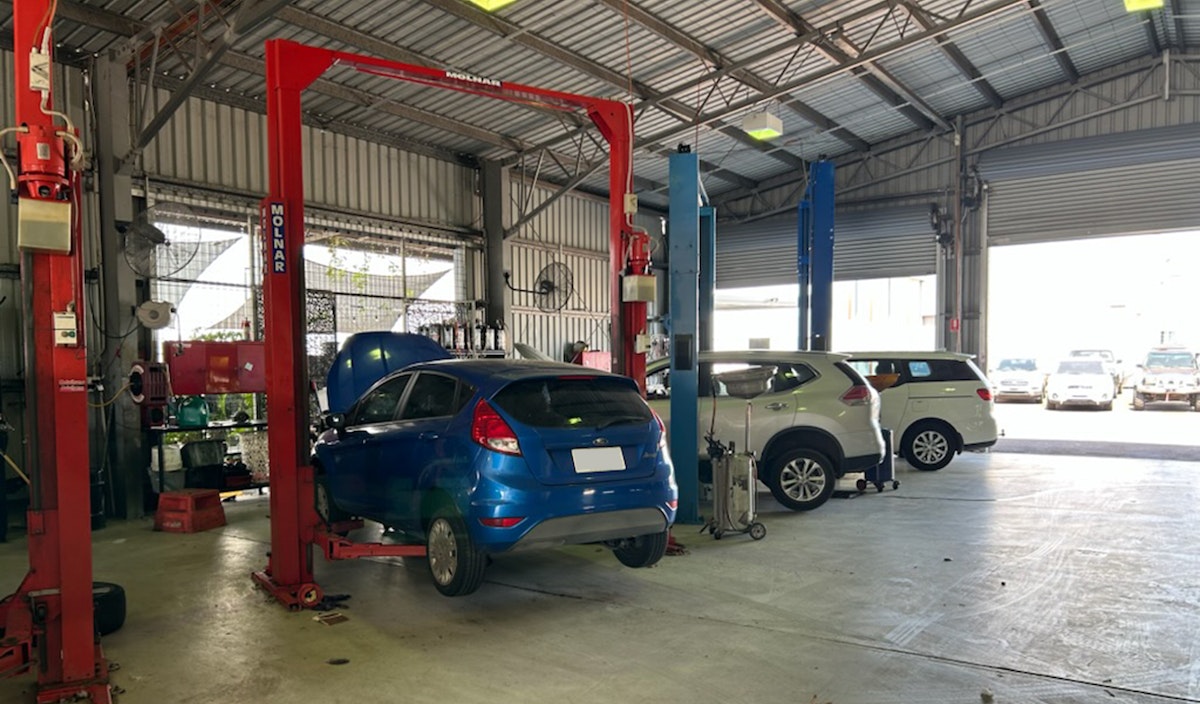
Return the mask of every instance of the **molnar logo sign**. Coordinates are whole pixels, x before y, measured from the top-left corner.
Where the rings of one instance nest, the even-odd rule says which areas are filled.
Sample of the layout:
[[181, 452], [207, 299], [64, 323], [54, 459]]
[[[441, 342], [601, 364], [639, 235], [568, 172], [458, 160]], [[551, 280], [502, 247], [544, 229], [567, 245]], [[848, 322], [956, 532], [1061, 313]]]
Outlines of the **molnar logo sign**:
[[445, 71], [446, 78], [464, 82], [498, 88], [502, 87], [502, 83], [500, 80], [476, 76], [465, 73], [453, 71]]
[[270, 202], [265, 204], [262, 211], [263, 223], [263, 232], [268, 236], [267, 263], [268, 270], [272, 273], [281, 274], [286, 273], [287, 267], [285, 228], [285, 205], [281, 202]]

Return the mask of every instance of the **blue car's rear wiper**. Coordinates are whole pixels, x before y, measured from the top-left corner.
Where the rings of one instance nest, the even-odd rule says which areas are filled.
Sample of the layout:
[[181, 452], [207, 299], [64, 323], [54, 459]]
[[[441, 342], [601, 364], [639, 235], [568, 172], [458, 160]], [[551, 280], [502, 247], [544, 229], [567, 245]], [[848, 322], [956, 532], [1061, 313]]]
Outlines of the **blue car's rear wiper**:
[[596, 425], [596, 429], [604, 429], [616, 425], [621, 424], [638, 422], [643, 423], [649, 422], [650, 419], [639, 416], [620, 416], [607, 419]]

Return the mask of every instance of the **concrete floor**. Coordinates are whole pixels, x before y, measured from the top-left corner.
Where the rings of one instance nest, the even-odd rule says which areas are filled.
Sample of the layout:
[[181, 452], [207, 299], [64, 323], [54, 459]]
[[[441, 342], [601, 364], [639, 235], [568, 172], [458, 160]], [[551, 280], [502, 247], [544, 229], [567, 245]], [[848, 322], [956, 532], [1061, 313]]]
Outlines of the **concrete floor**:
[[[988, 689], [996, 702], [1119, 702], [1200, 701], [1200, 500], [1200, 466], [1193, 463], [997, 454], [964, 456], [936, 474], [899, 468], [900, 490], [836, 500], [812, 514], [792, 514], [768, 502], [762, 517], [770, 533], [761, 543], [739, 535], [718, 542], [680, 526], [676, 535], [691, 551], [649, 570], [625, 570], [604, 549], [581, 547], [499, 558], [480, 593], [459, 600], [440, 597], [430, 584], [422, 561], [377, 560], [318, 565], [317, 576], [328, 593], [351, 593], [348, 622], [328, 627], [278, 607], [253, 588], [247, 574], [263, 565], [268, 531], [265, 500], [243, 501], [228, 507], [228, 527], [197, 535], [154, 534], [147, 521], [113, 525], [95, 534], [96, 578], [120, 582], [128, 589], [130, 614], [125, 629], [105, 639], [108, 655], [122, 665], [113, 682], [126, 689], [120, 704], [351, 702], [785, 702], [827, 704], [978, 702]], [[25, 570], [24, 542], [0, 546], [0, 594], [12, 590]], [[0, 682], [0, 703], [32, 702], [28, 680]]]

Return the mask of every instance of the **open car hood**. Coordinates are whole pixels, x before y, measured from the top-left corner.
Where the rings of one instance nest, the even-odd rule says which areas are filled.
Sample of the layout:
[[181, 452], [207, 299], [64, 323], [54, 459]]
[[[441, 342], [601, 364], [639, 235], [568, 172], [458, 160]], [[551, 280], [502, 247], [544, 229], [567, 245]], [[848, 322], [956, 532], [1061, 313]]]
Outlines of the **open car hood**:
[[327, 377], [328, 410], [333, 413], [345, 413], [364, 392], [385, 375], [413, 364], [451, 358], [451, 354], [438, 343], [425, 336], [408, 333], [378, 332], [356, 333], [348, 338], [335, 358]]

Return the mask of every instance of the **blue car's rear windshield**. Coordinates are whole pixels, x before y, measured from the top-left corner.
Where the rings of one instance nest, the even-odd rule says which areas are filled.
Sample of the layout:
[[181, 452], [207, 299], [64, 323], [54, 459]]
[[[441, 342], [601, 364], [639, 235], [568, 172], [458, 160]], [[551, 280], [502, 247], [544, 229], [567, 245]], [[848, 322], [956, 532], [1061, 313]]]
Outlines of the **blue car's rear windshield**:
[[568, 377], [531, 379], [514, 382], [497, 393], [492, 402], [520, 423], [537, 428], [595, 428], [623, 424], [646, 423], [652, 419], [651, 411], [634, 388], [619, 379], [600, 377]]

